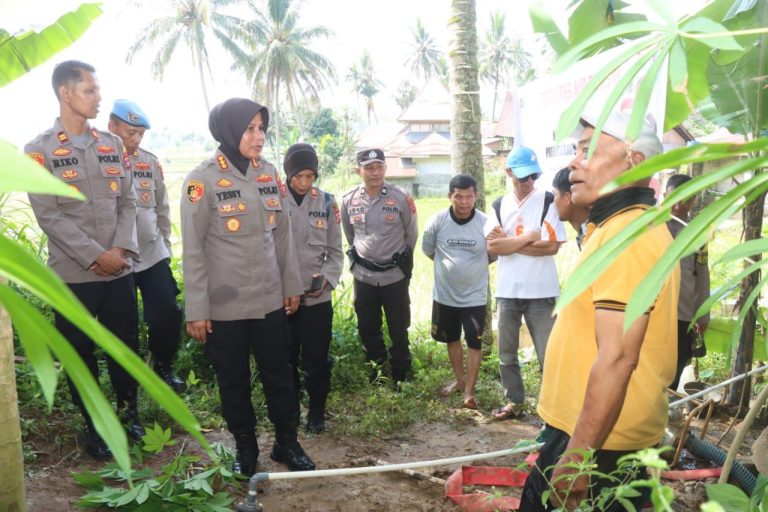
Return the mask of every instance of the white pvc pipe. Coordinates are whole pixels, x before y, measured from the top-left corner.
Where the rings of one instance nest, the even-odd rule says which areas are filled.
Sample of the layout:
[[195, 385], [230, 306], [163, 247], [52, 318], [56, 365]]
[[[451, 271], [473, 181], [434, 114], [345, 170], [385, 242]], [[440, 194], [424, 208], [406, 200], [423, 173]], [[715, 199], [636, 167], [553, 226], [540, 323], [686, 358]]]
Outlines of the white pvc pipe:
[[444, 465], [494, 458], [526, 452], [534, 451], [541, 447], [544, 443], [534, 443], [522, 447], [472, 455], [426, 461], [355, 468], [344, 468], [308, 471], [269, 473], [258, 473], [254, 476], [258, 481], [292, 479], [349, 475], [385, 472]]
[[768, 365], [766, 365], [729, 379], [719, 384], [717, 384], [709, 388], [705, 389], [687, 397], [670, 403], [668, 407], [671, 409], [677, 407], [702, 396], [714, 390], [718, 389], [734, 382], [736, 382], [756, 373], [762, 372], [768, 369]]

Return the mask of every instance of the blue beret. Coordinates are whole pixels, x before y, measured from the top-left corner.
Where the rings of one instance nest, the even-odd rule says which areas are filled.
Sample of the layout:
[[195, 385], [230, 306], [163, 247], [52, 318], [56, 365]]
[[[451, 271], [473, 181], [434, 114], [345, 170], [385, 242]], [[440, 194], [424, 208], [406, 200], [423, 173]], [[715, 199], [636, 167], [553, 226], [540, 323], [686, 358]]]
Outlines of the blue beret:
[[121, 99], [119, 99], [114, 102], [111, 114], [115, 116], [124, 122], [132, 126], [143, 127], [147, 129], [151, 128], [148, 118], [140, 108], [132, 101]]

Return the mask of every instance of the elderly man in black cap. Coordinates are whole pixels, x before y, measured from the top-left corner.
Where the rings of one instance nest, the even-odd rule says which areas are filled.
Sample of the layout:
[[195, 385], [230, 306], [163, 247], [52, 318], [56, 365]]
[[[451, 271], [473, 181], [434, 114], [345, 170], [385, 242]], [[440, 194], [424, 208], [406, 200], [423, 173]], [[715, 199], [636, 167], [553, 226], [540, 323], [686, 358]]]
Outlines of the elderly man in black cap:
[[307, 432], [320, 434], [325, 428], [325, 406], [330, 387], [332, 361], [329, 354], [332, 331], [333, 310], [331, 300], [331, 292], [338, 284], [341, 274], [343, 262], [339, 208], [333, 195], [314, 186], [318, 173], [318, 159], [314, 148], [310, 144], [298, 143], [288, 147], [283, 164], [289, 191], [286, 202], [291, 221], [292, 232], [297, 251], [304, 292], [300, 309], [288, 318], [288, 332], [291, 348], [290, 360], [293, 366], [295, 387], [298, 396], [301, 391], [299, 368], [303, 371], [309, 402], [309, 409], [307, 417]]
[[184, 183], [181, 210], [185, 307], [188, 333], [203, 344], [216, 374], [221, 399], [222, 415], [235, 439], [237, 449], [236, 472], [249, 476], [255, 473], [259, 450], [255, 433], [256, 422], [252, 399], [250, 359], [254, 356], [262, 383], [269, 417], [275, 428], [275, 440], [270, 457], [287, 465], [290, 470], [312, 470], [316, 467], [297, 441], [299, 410], [293, 383], [286, 332], [286, 315], [294, 314], [299, 306], [299, 298], [304, 292], [285, 202], [286, 190], [274, 166], [262, 157], [269, 117], [267, 108], [248, 99], [233, 98], [218, 105], [210, 112], [209, 127], [212, 135], [220, 144], [214, 156], [191, 171]]
[[[386, 376], [390, 375], [395, 385], [411, 377], [411, 356], [407, 329], [410, 324], [410, 309], [409, 286], [413, 263], [413, 252], [418, 236], [418, 227], [415, 203], [412, 196], [399, 187], [385, 181], [386, 167], [384, 152], [376, 148], [359, 151], [356, 156], [356, 172], [364, 181], [344, 195], [341, 213], [342, 226], [350, 248], [348, 253], [354, 280], [354, 304], [358, 322], [358, 331], [369, 363], [373, 363], [371, 379], [375, 380], [380, 371]], [[387, 352], [382, 333], [382, 307], [385, 313], [392, 345], [390, 352], [390, 368], [386, 368]]]
[[145, 131], [151, 128], [149, 119], [141, 109], [132, 101], [121, 99], [114, 102], [108, 126], [110, 132], [122, 138], [124, 149], [124, 162], [129, 165], [137, 198], [137, 237], [140, 251], [133, 264], [135, 284], [141, 292], [143, 303], [143, 316], [148, 328], [148, 347], [154, 358], [154, 370], [177, 392], [184, 390], [184, 382], [172, 373], [171, 366], [180, 343], [181, 312], [176, 300], [179, 290], [170, 268], [171, 250], [171, 221], [168, 196], [160, 163], [156, 156], [140, 147]]

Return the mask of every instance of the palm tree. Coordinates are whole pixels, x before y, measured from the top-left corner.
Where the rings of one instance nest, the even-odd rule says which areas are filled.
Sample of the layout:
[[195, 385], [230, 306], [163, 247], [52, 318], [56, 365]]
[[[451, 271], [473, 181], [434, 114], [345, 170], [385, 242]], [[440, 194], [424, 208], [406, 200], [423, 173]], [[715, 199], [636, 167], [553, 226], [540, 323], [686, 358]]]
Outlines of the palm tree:
[[395, 98], [395, 101], [402, 111], [405, 111], [411, 104], [415, 98], [417, 91], [413, 84], [407, 80], [402, 80], [398, 87]]
[[299, 117], [299, 130], [303, 134], [303, 125], [297, 105], [297, 99], [312, 100], [319, 98], [319, 92], [336, 80], [334, 66], [328, 58], [311, 49], [317, 39], [332, 36], [333, 32], [325, 26], [300, 27], [300, 1], [288, 0], [268, 0], [265, 12], [253, 0], [249, 0], [248, 5], [255, 14], [255, 20], [245, 22], [235, 36], [244, 43], [250, 54], [235, 54], [235, 68], [244, 70], [256, 97], [265, 97], [275, 113], [275, 159], [279, 160], [279, 142], [280, 138], [279, 109], [281, 92], [286, 95], [291, 111]]
[[151, 65], [151, 69], [155, 78], [160, 81], [168, 64], [175, 53], [180, 41], [191, 51], [192, 60], [197, 69], [202, 89], [206, 110], [210, 113], [210, 105], [205, 80], [205, 71], [211, 76], [208, 54], [208, 42], [211, 32], [229, 53], [237, 54], [241, 51], [233, 41], [231, 35], [239, 30], [241, 22], [239, 18], [223, 14], [218, 10], [233, 3], [237, 0], [174, 0], [175, 14], [155, 19], [140, 31], [140, 36], [131, 47], [126, 57], [126, 62], [131, 63], [135, 56], [145, 48], [157, 45], [157, 53]]
[[437, 47], [432, 37], [426, 29], [419, 18], [416, 18], [416, 27], [412, 29], [412, 34], [413, 38], [410, 44], [413, 52], [406, 62], [406, 63], [417, 76], [422, 75], [426, 82], [432, 75], [437, 73], [441, 56], [441, 52]]
[[373, 96], [377, 94], [382, 86], [381, 82], [373, 76], [373, 64], [368, 50], [364, 48], [362, 56], [359, 62], [352, 65], [349, 70], [346, 77], [347, 81], [352, 82], [356, 93], [365, 97], [368, 123], [370, 126], [371, 118], [371, 113], [377, 121], [374, 105]]
[[512, 39], [506, 34], [505, 25], [505, 15], [497, 11], [491, 14], [491, 24], [485, 35], [481, 45], [480, 72], [482, 78], [493, 85], [494, 91], [494, 98], [492, 112], [492, 119], [496, 119], [496, 108], [499, 85], [508, 85], [512, 70], [517, 85], [521, 85], [533, 79], [535, 74], [531, 64], [531, 56], [523, 46], [519, 38]]

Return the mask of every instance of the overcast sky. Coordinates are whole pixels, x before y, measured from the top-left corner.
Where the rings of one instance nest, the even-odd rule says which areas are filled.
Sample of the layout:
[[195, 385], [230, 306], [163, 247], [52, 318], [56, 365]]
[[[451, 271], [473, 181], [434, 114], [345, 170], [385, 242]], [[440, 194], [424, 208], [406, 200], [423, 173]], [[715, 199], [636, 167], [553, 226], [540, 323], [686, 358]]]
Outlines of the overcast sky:
[[[102, 90], [101, 112], [94, 126], [105, 128], [112, 102], [117, 98], [129, 98], [141, 104], [156, 130], [167, 127], [174, 131], [192, 130], [207, 134], [207, 119], [197, 72], [186, 49], [180, 46], [161, 83], [153, 80], [149, 67], [155, 48], [146, 50], [130, 65], [125, 63], [126, 52], [145, 25], [165, 12], [171, 0], [136, 0], [129, 2], [105, 0], [104, 12], [84, 35], [70, 47], [0, 91], [0, 137], [20, 146], [42, 131], [50, 127], [58, 113], [58, 105], [50, 85], [51, 72], [55, 63], [69, 59], [82, 60], [95, 66]], [[447, 25], [450, 1], [444, 0], [305, 0], [302, 5], [301, 25], [324, 25], [336, 32], [333, 38], [319, 42], [314, 49], [330, 58], [335, 65], [339, 83], [332, 94], [326, 94], [322, 103], [338, 110], [345, 105], [356, 106], [355, 96], [344, 79], [351, 64], [359, 60], [365, 47], [369, 50], [379, 79], [384, 82], [386, 89], [374, 98], [380, 120], [393, 120], [399, 113], [391, 97], [402, 79], [411, 77], [403, 65], [410, 52], [408, 44], [415, 21], [418, 16], [443, 50], [447, 48], [449, 36]], [[1, 0], [0, 5], [0, 27], [13, 33], [26, 28], [46, 26], [66, 11], [76, 8], [79, 2], [72, 0]], [[487, 26], [491, 11], [505, 12], [509, 32], [529, 40], [533, 37], [527, 12], [528, 0], [477, 0], [477, 14], [481, 35]], [[230, 61], [211, 40], [211, 66], [214, 78], [208, 89], [212, 105], [234, 96], [250, 96], [244, 77], [229, 70]], [[563, 13], [566, 0], [546, 0], [558, 12]], [[682, 0], [678, 5], [701, 0]]]

